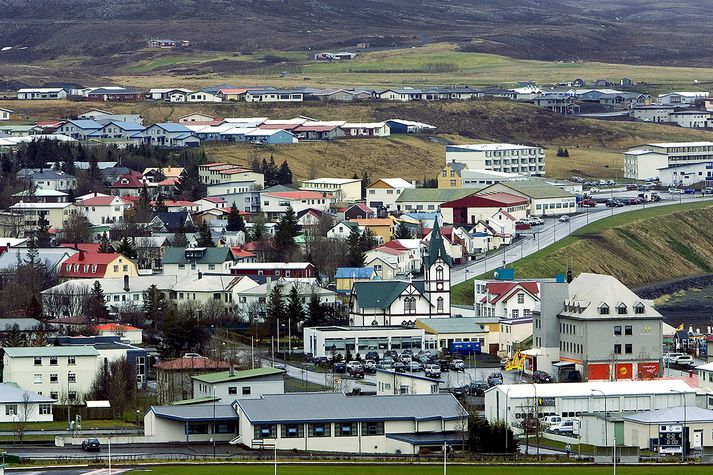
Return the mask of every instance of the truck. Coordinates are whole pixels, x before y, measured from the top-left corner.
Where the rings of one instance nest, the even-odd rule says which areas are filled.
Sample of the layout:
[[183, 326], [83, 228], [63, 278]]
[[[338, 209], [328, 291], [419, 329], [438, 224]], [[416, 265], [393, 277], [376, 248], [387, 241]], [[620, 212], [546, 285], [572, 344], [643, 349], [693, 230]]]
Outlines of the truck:
[[481, 343], [478, 341], [470, 341], [468, 342], [452, 342], [449, 347], [449, 351], [453, 354], [481, 354]]

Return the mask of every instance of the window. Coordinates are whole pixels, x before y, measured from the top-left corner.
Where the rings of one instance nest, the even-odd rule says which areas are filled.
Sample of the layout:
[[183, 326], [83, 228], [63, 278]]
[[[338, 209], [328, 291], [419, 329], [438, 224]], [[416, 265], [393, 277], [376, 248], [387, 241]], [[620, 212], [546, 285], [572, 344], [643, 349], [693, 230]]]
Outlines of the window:
[[631, 344], [625, 344], [625, 353], [628, 354], [632, 354], [633, 352], [633, 345]]
[[627, 313], [627, 306], [622, 304], [617, 307], [617, 313], [620, 315], [626, 315]]
[[56, 366], [58, 363], [58, 359], [55, 355], [55, 357], [50, 357], [49, 360], [49, 364], [53, 366]]
[[50, 383], [58, 383], [58, 376], [55, 372], [55, 374], [50, 374]]
[[444, 279], [443, 274], [443, 268], [442, 266], [438, 266], [436, 269], [436, 279], [437, 281], [441, 281]]
[[228, 388], [228, 394], [231, 395], [237, 395], [237, 387], [233, 386], [229, 387]]
[[216, 434], [235, 434], [236, 432], [236, 428], [235, 423], [220, 423], [214, 425], [214, 430]]
[[609, 315], [609, 306], [605, 304], [603, 304], [599, 307], [599, 311], [600, 315]]
[[308, 424], [308, 437], [331, 437], [331, 424], [318, 423], [320, 424]]
[[621, 336], [622, 332], [622, 330], [621, 326], [614, 326], [614, 335], [617, 336]]
[[242, 395], [250, 395], [251, 393], [251, 387], [247, 386], [246, 387], [242, 387]]
[[178, 269], [181, 270], [185, 270], [185, 264], [178, 264]]
[[119, 267], [118, 265], [114, 265], [113, 267], [113, 271], [115, 272], [119, 272]]
[[520, 304], [524, 304], [524, 293], [519, 293], [517, 296], [517, 303]]
[[42, 364], [42, 358], [40, 357], [34, 357], [34, 365], [37, 366], [41, 366]]
[[209, 430], [209, 425], [206, 423], [190, 423], [189, 421], [187, 430], [188, 434], [208, 434]]
[[75, 391], [69, 391], [68, 394], [68, 399], [71, 401], [73, 401], [77, 399], [77, 392]]
[[43, 380], [41, 372], [40, 374], [34, 374], [34, 380], [33, 378], [34, 384], [42, 384], [42, 380]]
[[643, 304], [639, 303], [637, 303], [634, 307], [635, 314], [640, 315], [645, 313], [645, 308]]
[[68, 373], [68, 382], [71, 383], [76, 383], [76, 375], [77, 374], [69, 372], [71, 373]]
[[512, 318], [517, 319], [515, 318], [519, 318], [519, 310], [517, 309], [513, 309], [512, 312]]
[[621, 354], [622, 352], [622, 348], [621, 344], [615, 344], [614, 347], [614, 354]]
[[208, 270], [215, 270], [215, 264], [209, 264], [208, 266]]
[[343, 437], [356, 436], [357, 434], [357, 423], [335, 423], [335, 436], [339, 437]]
[[50, 394], [50, 398], [56, 400], [58, 399], [58, 392], [56, 391], [51, 391]]
[[281, 424], [281, 438], [304, 438], [304, 424]]
[[626, 325], [625, 328], [625, 335], [627, 335], [631, 336], [632, 334], [632, 326], [630, 325]]
[[438, 297], [437, 302], [437, 311], [438, 313], [442, 313], [444, 310], [444, 300], [442, 297]]
[[18, 415], [17, 406], [16, 404], [6, 404], [5, 407], [6, 416], [14, 416]]
[[256, 439], [271, 438], [276, 438], [277, 434], [277, 425], [256, 425], [254, 431], [254, 436]]
[[67, 359], [67, 364], [70, 365], [76, 365], [76, 357], [74, 356], [69, 356]]
[[362, 436], [376, 436], [384, 434], [384, 422], [363, 422], [361, 426]]
[[48, 415], [52, 413], [51, 408], [51, 404], [39, 404], [39, 414], [42, 415]]

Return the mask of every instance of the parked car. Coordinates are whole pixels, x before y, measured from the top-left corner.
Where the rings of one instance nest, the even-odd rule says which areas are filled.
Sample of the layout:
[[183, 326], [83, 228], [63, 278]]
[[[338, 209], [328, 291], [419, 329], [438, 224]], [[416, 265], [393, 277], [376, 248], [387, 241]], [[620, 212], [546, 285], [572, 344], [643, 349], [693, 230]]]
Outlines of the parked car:
[[606, 206], [609, 207], [623, 207], [624, 205], [625, 204], [616, 199], [608, 199], [606, 203]]
[[101, 447], [101, 445], [98, 439], [94, 438], [89, 438], [82, 441], [82, 450], [87, 451], [100, 451]]
[[695, 364], [694, 359], [689, 355], [684, 355], [679, 357], [678, 357], [675, 363], [679, 365], [686, 365], [691, 366]]
[[684, 195], [685, 194], [695, 194], [695, 189], [691, 188], [687, 188], [683, 190]]
[[375, 373], [377, 367], [377, 363], [373, 360], [369, 359], [364, 362], [364, 371], [369, 374], [371, 374]]
[[340, 363], [335, 363], [332, 367], [333, 372], [336, 373], [346, 373], [347, 369], [346, 364], [344, 363], [338, 362]]
[[405, 364], [406, 364], [410, 363], [413, 359], [413, 356], [410, 354], [402, 353], [399, 357], [399, 361]]
[[376, 362], [378, 362], [380, 358], [379, 355], [379, 353], [375, 351], [368, 351], [365, 356], [365, 360], [372, 360]]
[[528, 224], [533, 225], [542, 225], [544, 224], [544, 220], [542, 218], [535, 216], [530, 216], [528, 219]]
[[427, 377], [436, 378], [440, 377], [441, 375], [441, 369], [440, 365], [436, 364], [426, 364], [424, 367], [424, 372]]
[[397, 352], [394, 350], [388, 350], [383, 353], [383, 358], [391, 358], [395, 361], [397, 358], [398, 360], [398, 352]]
[[663, 355], [663, 359], [664, 363], [676, 363], [679, 358], [686, 355], [684, 353], [670, 352], [671, 353], [666, 353]]
[[638, 185], [634, 184], [627, 184], [626, 186], [626, 190], [629, 191], [635, 191], [639, 188]]
[[406, 365], [407, 371], [412, 372], [418, 372], [422, 371], [423, 368], [421, 363], [417, 361], [411, 361]]
[[569, 222], [570, 220], [570, 216], [566, 215], [563, 215], [559, 217], [558, 221], [562, 223]]
[[430, 355], [426, 354], [418, 354], [420, 355], [416, 355], [415, 360], [425, 365], [431, 362], [431, 358]]
[[439, 365], [442, 372], [449, 372], [450, 368], [450, 361], [445, 359], [439, 359], [437, 362], [438, 366]]
[[406, 366], [405, 364], [400, 362], [397, 362], [393, 364], [392, 369], [396, 372], [400, 372], [402, 373], [406, 371]]
[[583, 379], [580, 371], [572, 369], [565, 369], [560, 371], [559, 382], [565, 383], [582, 382]]
[[564, 420], [557, 424], [551, 425], [547, 430], [555, 434], [572, 436], [574, 437], [579, 435], [580, 425], [579, 420], [575, 419], [571, 419], [567, 420]]
[[489, 388], [488, 384], [482, 379], [478, 379], [472, 381], [469, 386], [469, 391], [468, 391], [471, 396], [475, 396], [482, 397], [484, 396], [484, 392]]
[[312, 359], [312, 363], [318, 366], [322, 366], [327, 365], [329, 361], [327, 357], [317, 357]]
[[365, 374], [365, 370], [363, 366], [359, 365], [360, 366], [353, 366], [348, 368], [348, 374], [353, 377], [358, 378], [364, 378]]
[[356, 360], [353, 360], [346, 363], [347, 370], [349, 371], [357, 367], [363, 367], [362, 363]]
[[596, 201], [590, 198], [586, 198], [586, 199], [581, 200], [579, 204], [583, 207], [596, 207], [597, 203]]
[[626, 204], [629, 205], [637, 205], [642, 203], [642, 202], [639, 198], [631, 197], [632, 198], [628, 198]]
[[546, 372], [537, 370], [533, 372], [533, 374], [532, 378], [534, 383], [551, 383], [553, 380], [551, 376], [547, 373]]
[[702, 194], [713, 194], [713, 187], [706, 187], [701, 190]]
[[461, 359], [455, 359], [450, 361], [449, 367], [451, 370], [460, 371], [464, 371], [465, 369], [465, 364], [463, 360]]
[[456, 386], [449, 389], [449, 390], [456, 398], [460, 399], [464, 397], [467, 393], [467, 387], [461, 386]]
[[678, 188], [669, 188], [668, 191], [669, 194], [682, 194], [683, 192], [684, 191]]
[[502, 373], [498, 372], [494, 372], [489, 375], [487, 379], [487, 383], [489, 387], [492, 387], [503, 384], [503, 377]]

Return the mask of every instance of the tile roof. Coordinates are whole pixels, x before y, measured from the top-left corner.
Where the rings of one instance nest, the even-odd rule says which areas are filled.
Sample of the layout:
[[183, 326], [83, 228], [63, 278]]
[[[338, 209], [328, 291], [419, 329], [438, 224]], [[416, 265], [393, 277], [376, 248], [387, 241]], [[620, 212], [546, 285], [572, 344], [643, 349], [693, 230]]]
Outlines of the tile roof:
[[230, 371], [226, 371], [204, 374], [192, 377], [192, 379], [210, 384], [235, 381], [266, 376], [271, 376], [285, 373], [285, 370], [276, 368], [266, 367], [262, 367], [248, 370], [234, 371], [231, 376]]

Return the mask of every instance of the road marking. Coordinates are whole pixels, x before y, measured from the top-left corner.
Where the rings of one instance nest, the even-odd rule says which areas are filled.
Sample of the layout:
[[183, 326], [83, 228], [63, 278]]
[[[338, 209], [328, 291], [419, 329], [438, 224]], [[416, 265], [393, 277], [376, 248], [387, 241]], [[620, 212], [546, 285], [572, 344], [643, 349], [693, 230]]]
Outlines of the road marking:
[[[99, 469], [87, 472], [86, 472], [82, 475], [109, 475], [109, 472], [110, 473], [108, 468], [103, 468], [105, 469]], [[129, 471], [129, 469], [116, 469], [112, 468], [111, 473], [112, 474], [120, 474]]]

